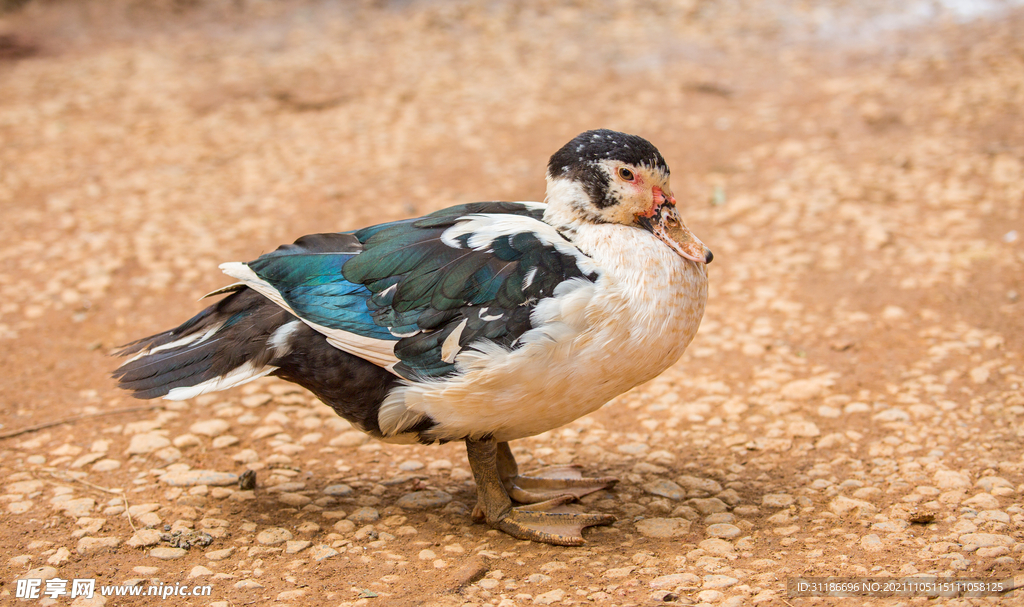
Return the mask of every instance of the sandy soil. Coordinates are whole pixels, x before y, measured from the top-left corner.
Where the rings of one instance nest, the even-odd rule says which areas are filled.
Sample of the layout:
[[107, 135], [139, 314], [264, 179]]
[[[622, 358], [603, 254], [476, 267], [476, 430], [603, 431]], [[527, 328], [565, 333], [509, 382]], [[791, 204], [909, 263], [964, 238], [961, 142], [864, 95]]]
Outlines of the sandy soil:
[[[791, 577], [934, 574], [1007, 579], [1022, 563], [1024, 393], [1024, 11], [995, 12], [971, 21], [952, 11], [918, 22], [878, 18], [881, 3], [635, 2], [209, 2], [37, 2], [0, 18], [0, 420], [3, 435], [50, 421], [85, 418], [0, 439], [0, 597], [13, 604], [17, 577], [97, 578], [99, 584], [214, 585], [210, 597], [166, 599], [180, 605], [650, 605], [654, 604], [809, 605], [831, 600], [787, 597], [786, 580]], [[116, 391], [109, 377], [116, 345], [174, 326], [200, 309], [197, 297], [228, 282], [216, 269], [220, 261], [247, 260], [306, 233], [354, 228], [474, 200], [540, 198], [547, 156], [581, 130], [599, 126], [649, 137], [666, 155], [686, 223], [715, 251], [708, 310], [700, 333], [683, 359], [662, 376], [570, 426], [514, 445], [523, 467], [568, 463], [623, 479], [617, 487], [586, 498], [586, 508], [616, 514], [615, 526], [588, 531], [586, 547], [567, 549], [517, 541], [469, 521], [474, 491], [461, 445], [388, 447], [366, 441], [307, 394], [273, 380], [179, 404], [138, 402]], [[205, 470], [238, 474], [257, 470], [255, 491], [229, 485], [170, 486], [166, 474]], [[60, 599], [39, 604], [152, 605], [152, 599]], [[918, 605], [928, 599], [865, 599], [867, 605]], [[942, 599], [952, 604], [1008, 604], [1022, 599]], [[149, 403], [159, 408], [93, 416]], [[202, 542], [174, 550], [181, 536]]]

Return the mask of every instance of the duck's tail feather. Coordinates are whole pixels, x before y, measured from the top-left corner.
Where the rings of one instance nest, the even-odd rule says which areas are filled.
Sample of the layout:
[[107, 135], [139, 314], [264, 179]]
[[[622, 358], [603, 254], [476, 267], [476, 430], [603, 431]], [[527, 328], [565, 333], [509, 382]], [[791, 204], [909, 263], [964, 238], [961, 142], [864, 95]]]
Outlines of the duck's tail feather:
[[295, 316], [249, 288], [240, 288], [175, 329], [139, 340], [125, 346], [116, 354], [133, 357], [113, 372], [120, 388], [132, 391], [135, 398], [146, 399], [162, 397], [173, 400], [181, 400], [242, 384], [275, 371], [274, 359], [287, 355], [290, 349], [290, 335], [303, 324]]

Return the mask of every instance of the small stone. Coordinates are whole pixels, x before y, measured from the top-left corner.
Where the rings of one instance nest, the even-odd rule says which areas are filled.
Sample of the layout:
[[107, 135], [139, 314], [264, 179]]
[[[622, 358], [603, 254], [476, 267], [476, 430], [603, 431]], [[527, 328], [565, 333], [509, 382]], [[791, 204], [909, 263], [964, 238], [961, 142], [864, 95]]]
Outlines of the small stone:
[[32, 569], [20, 576], [16, 579], [39, 579], [45, 581], [58, 577], [58, 571], [56, 568], [48, 566], [44, 566]]
[[70, 464], [70, 468], [76, 469], [92, 463], [102, 458], [105, 454], [93, 452], [80, 457]]
[[121, 542], [120, 538], [114, 537], [87, 537], [80, 538], [75, 549], [77, 553], [84, 556], [92, 555], [103, 550], [117, 547]]
[[160, 481], [171, 486], [178, 486], [182, 487], [187, 486], [205, 485], [214, 486], [225, 486], [237, 484], [238, 478], [236, 474], [207, 470], [188, 470], [184, 471], [179, 471], [169, 472], [159, 477]]
[[782, 493], [778, 494], [767, 494], [762, 497], [762, 505], [766, 507], [781, 508], [791, 505], [794, 501], [794, 496], [787, 494]]
[[713, 497], [711, 498], [695, 498], [687, 502], [702, 515], [707, 515], [719, 512], [724, 512], [728, 510], [727, 504], [718, 498]]
[[271, 401], [273, 397], [269, 394], [254, 394], [242, 398], [241, 401], [242, 405], [248, 408], [257, 408]]
[[312, 542], [305, 540], [291, 540], [286, 542], [286, 546], [285, 551], [288, 554], [295, 554], [300, 552], [304, 550], [310, 546]]
[[560, 589], [556, 589], [551, 591], [538, 595], [533, 598], [533, 604], [548, 605], [562, 601], [566, 592]]
[[441, 507], [452, 501], [452, 496], [444, 491], [436, 490], [424, 490], [406, 494], [397, 500], [396, 505], [404, 509], [411, 510], [418, 510], [431, 509]]
[[838, 496], [829, 503], [829, 509], [838, 516], [843, 516], [864, 517], [873, 515], [878, 512], [878, 508], [869, 502], [863, 500], [853, 499], [842, 496]]
[[716, 603], [720, 601], [724, 598], [724, 594], [718, 590], [708, 589], [698, 593], [695, 598], [701, 603]]
[[223, 560], [229, 558], [234, 551], [234, 547], [230, 547], [223, 549], [209, 551], [205, 553], [205, 557], [209, 560], [214, 561], [218, 561]]
[[1000, 506], [999, 499], [988, 493], [980, 493], [972, 497], [963, 501], [962, 504], [981, 510], [997, 510]]
[[256, 537], [256, 541], [264, 545], [276, 545], [287, 541], [293, 539], [293, 535], [286, 529], [278, 527], [272, 527], [261, 531]]
[[66, 515], [75, 518], [85, 517], [91, 514], [95, 508], [95, 501], [91, 498], [79, 498], [57, 503], [57, 508]]
[[335, 556], [339, 554], [338, 551], [327, 545], [318, 545], [310, 550], [310, 556], [316, 561], [321, 561]]
[[696, 588], [700, 582], [700, 578], [696, 575], [691, 573], [677, 573], [658, 577], [651, 581], [650, 585], [652, 589], [673, 589], [681, 586], [685, 588]]
[[199, 565], [192, 568], [187, 577], [189, 579], [209, 576], [214, 574], [209, 568]]
[[308, 592], [304, 589], [294, 589], [292, 590], [282, 591], [277, 595], [276, 600], [279, 601], [290, 601], [294, 600], [299, 599], [304, 596]]
[[[632, 566], [626, 566], [628, 567], [612, 568], [605, 571], [602, 576], [609, 579], [621, 579], [629, 577], [636, 568]], [[536, 583], [551, 581], [549, 576], [543, 576], [539, 574], [534, 574], [527, 579], [535, 578], [533, 576], [538, 576], [543, 579]]]
[[60, 566], [68, 561], [71, 553], [66, 547], [59, 547], [47, 560], [48, 565]]
[[971, 485], [970, 479], [963, 474], [948, 470], [937, 470], [933, 477], [936, 488], [949, 490], [958, 489], [968, 489]]
[[1011, 536], [1002, 534], [982, 533], [970, 533], [959, 536], [958, 540], [963, 545], [965, 551], [972, 551], [982, 547], [1001, 546], [1012, 547], [1015, 542]]
[[398, 469], [405, 471], [415, 471], [424, 468], [424, 464], [416, 460], [407, 460], [402, 462], [398, 465]]
[[732, 586], [739, 582], [737, 578], [725, 575], [713, 574], [705, 575], [703, 579], [703, 588], [708, 589], [722, 588]]
[[342, 497], [350, 495], [354, 492], [351, 487], [345, 484], [335, 484], [324, 488], [321, 493], [334, 497]]
[[741, 532], [740, 528], [734, 525], [726, 523], [715, 523], [717, 524], [712, 524], [707, 527], [707, 533], [712, 536], [727, 539], [731, 539], [739, 536]]
[[107, 472], [115, 470], [121, 467], [121, 461], [113, 459], [106, 458], [98, 461], [91, 467], [91, 470], [95, 472]]
[[636, 523], [636, 527], [638, 532], [647, 537], [660, 538], [667, 538], [683, 536], [689, 533], [691, 524], [689, 520], [682, 518], [651, 518], [641, 520]]
[[162, 560], [171, 560], [181, 558], [187, 555], [187, 551], [181, 548], [161, 547], [150, 549], [149, 556]]
[[161, 434], [153, 432], [136, 434], [132, 438], [128, 447], [125, 453], [129, 455], [142, 454], [146, 454], [171, 446], [171, 441]]
[[363, 507], [356, 510], [348, 516], [348, 521], [356, 523], [367, 523], [379, 520], [380, 516], [379, 512], [377, 509], [370, 507]]
[[649, 446], [644, 443], [627, 443], [616, 446], [616, 450], [622, 453], [632, 455], [641, 455], [649, 450]]
[[820, 381], [809, 379], [800, 379], [791, 381], [781, 387], [780, 392], [783, 398], [794, 400], [808, 400], [821, 395], [824, 391], [825, 387]]
[[13, 514], [22, 514], [29, 511], [33, 507], [33, 502], [28, 500], [24, 500], [22, 501], [17, 501], [9, 503], [7, 507], [8, 511]]
[[9, 558], [8, 563], [13, 567], [19, 568], [24, 567], [30, 563], [34, 557], [30, 554], [26, 554]]
[[712, 538], [701, 541], [698, 545], [701, 549], [710, 554], [717, 556], [727, 556], [732, 555], [735, 551], [735, 546], [731, 543], [723, 539], [717, 538]]
[[202, 445], [202, 440], [193, 434], [187, 433], [186, 434], [180, 435], [174, 438], [172, 442], [173, 446], [180, 449], [184, 449]]
[[677, 482], [683, 487], [689, 490], [697, 490], [705, 492], [709, 494], [716, 494], [723, 491], [721, 484], [714, 480], [702, 478], [687, 475], [683, 475], [677, 478]]
[[240, 441], [237, 437], [230, 435], [220, 436], [213, 439], [212, 443], [212, 447], [218, 449], [225, 448], [236, 444]]
[[343, 433], [328, 442], [330, 446], [341, 447], [357, 447], [369, 441], [369, 436], [359, 431], [353, 430]]
[[264, 588], [264, 586], [258, 582], [254, 580], [250, 579], [246, 579], [238, 582], [234, 584], [234, 588], [243, 590]]
[[686, 491], [676, 483], [669, 480], [661, 479], [644, 485], [644, 490], [652, 494], [678, 501], [686, 498]]
[[353, 532], [355, 530], [356, 526], [355, 522], [348, 520], [340, 520], [333, 525], [333, 529], [338, 533], [344, 534]]
[[127, 541], [127, 545], [131, 547], [146, 547], [155, 545], [159, 543], [161, 539], [161, 534], [159, 531], [152, 529], [144, 529], [137, 532]]
[[860, 541], [861, 546], [864, 550], [871, 551], [877, 551], [881, 550], [885, 547], [877, 534], [869, 534], [862, 537]]
[[301, 507], [313, 502], [310, 497], [297, 493], [283, 493], [278, 496], [278, 501], [287, 505], [295, 507]]
[[230, 428], [230, 424], [226, 421], [222, 419], [212, 419], [195, 422], [188, 428], [193, 434], [202, 435], [213, 438], [219, 436], [225, 432]]

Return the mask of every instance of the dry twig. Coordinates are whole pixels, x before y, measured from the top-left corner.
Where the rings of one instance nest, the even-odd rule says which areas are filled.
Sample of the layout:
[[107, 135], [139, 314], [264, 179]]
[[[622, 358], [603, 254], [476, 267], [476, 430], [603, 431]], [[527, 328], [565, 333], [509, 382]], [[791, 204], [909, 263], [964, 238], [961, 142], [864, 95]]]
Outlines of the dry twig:
[[0, 440], [10, 438], [24, 434], [60, 425], [72, 423], [85, 419], [119, 414], [158, 409], [162, 409], [166, 405], [158, 404], [119, 409], [86, 414], [71, 417], [60, 420], [45, 423], [5, 433], [0, 434]]

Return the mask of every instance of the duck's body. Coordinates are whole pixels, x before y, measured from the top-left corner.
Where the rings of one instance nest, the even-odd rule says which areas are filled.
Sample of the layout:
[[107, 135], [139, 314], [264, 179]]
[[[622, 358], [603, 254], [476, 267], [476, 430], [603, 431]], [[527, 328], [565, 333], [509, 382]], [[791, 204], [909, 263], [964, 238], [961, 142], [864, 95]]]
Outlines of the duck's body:
[[644, 139], [609, 131], [592, 131], [578, 136], [550, 159], [547, 203], [476, 203], [443, 210], [427, 216], [346, 233], [311, 235], [249, 263], [224, 264], [221, 269], [241, 282], [222, 291], [232, 293], [177, 329], [136, 342], [124, 352], [136, 356], [114, 374], [139, 397], [184, 399], [272, 374], [303, 385], [363, 431], [389, 442], [466, 440], [487, 522], [516, 536], [554, 543], [582, 543], [581, 527], [609, 522], [607, 517], [577, 514], [572, 522], [552, 526], [550, 519], [569, 515], [511, 510], [507, 494], [525, 502], [562, 495], [547, 506], [608, 486], [613, 479], [536, 481], [531, 492], [519, 488], [536, 480], [518, 476], [506, 442], [551, 430], [589, 413], [621, 393], [656, 376], [679, 358], [697, 331], [706, 303], [709, 253], [678, 220], [663, 159]]

